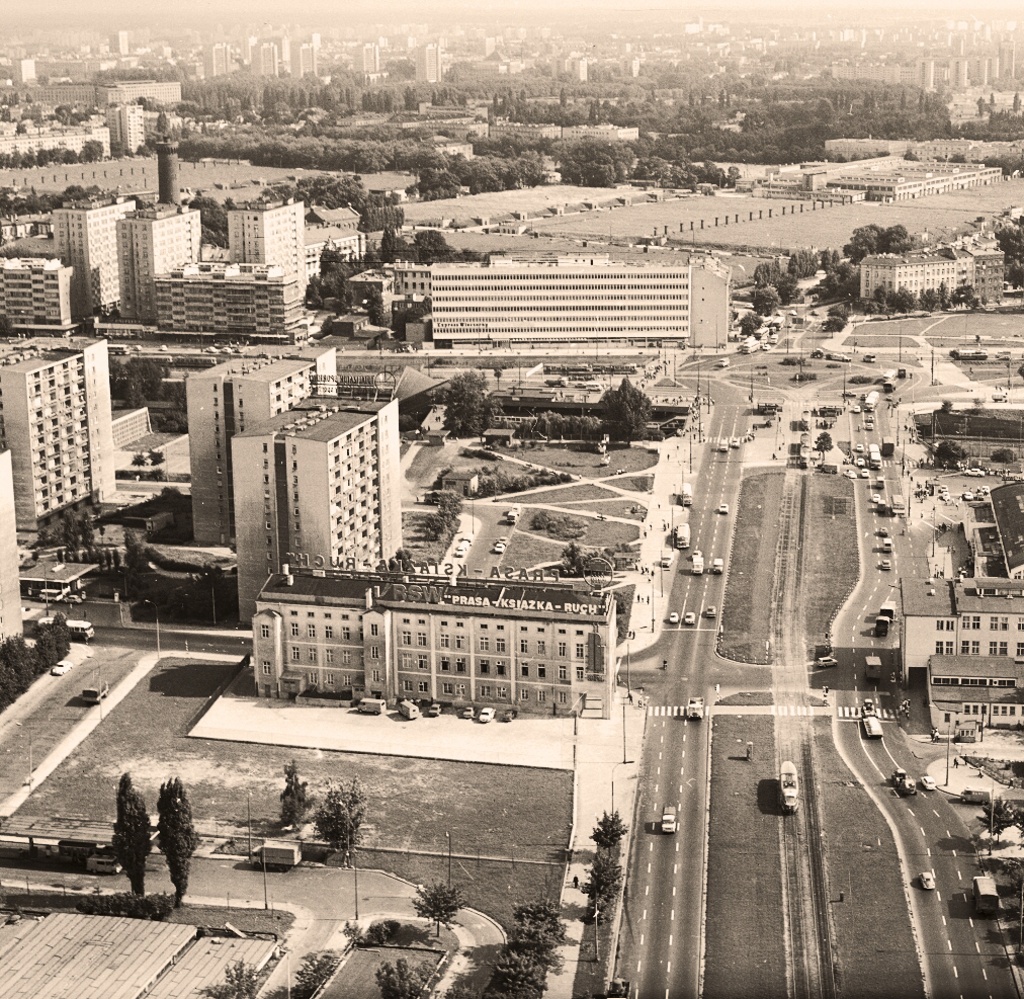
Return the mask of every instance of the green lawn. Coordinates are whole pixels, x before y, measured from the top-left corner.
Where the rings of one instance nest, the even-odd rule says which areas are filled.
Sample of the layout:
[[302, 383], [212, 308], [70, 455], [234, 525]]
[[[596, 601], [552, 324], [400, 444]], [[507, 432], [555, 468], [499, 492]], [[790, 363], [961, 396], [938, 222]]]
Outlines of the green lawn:
[[427, 536], [424, 530], [424, 522], [431, 512], [435, 512], [433, 507], [425, 510], [403, 511], [402, 516], [402, 529], [403, 547], [414, 559], [428, 562], [440, 560], [444, 554], [447, 547], [443, 540], [433, 540]]
[[559, 504], [567, 502], [613, 499], [620, 499], [620, 494], [597, 485], [587, 484], [582, 484], [557, 488], [546, 489], [542, 491], [529, 491], [514, 496], [511, 501], [518, 504], [528, 505], [532, 503], [551, 504]]
[[531, 568], [537, 565], [560, 561], [566, 543], [555, 539], [543, 538], [526, 531], [517, 529], [511, 536], [509, 545], [501, 559], [501, 566], [505, 568]]
[[360, 779], [368, 797], [365, 846], [444, 853], [447, 831], [457, 852], [560, 863], [571, 822], [572, 776], [569, 772], [328, 752], [187, 738], [186, 734], [214, 691], [235, 669], [234, 665], [167, 660], [130, 694], [30, 798], [20, 813], [34, 816], [79, 815], [99, 820], [114, 819], [114, 788], [122, 770], [128, 770], [152, 809], [160, 783], [178, 774], [188, 789], [197, 820], [217, 823], [218, 832], [226, 836], [245, 825], [248, 793], [255, 825], [272, 833], [279, 809], [284, 767], [293, 758], [315, 794], [331, 780]]
[[650, 493], [653, 488], [654, 479], [653, 476], [632, 476], [634, 477], [616, 478], [614, 481], [617, 486], [633, 491]]
[[527, 447], [514, 452], [515, 456], [536, 465], [540, 465], [560, 471], [568, 471], [588, 477], [601, 477], [609, 474], [609, 469], [623, 468], [630, 472], [638, 472], [655, 466], [659, 460], [657, 452], [645, 447], [611, 446], [608, 451], [609, 465], [601, 465], [603, 457], [591, 447], [578, 444], [556, 445], [548, 444], [535, 447]]
[[[776, 781], [765, 777], [776, 772], [773, 717], [769, 716], [717, 716], [714, 721], [711, 755], [711, 788], [706, 907], [706, 957], [704, 995], [712, 999], [731, 999], [738, 996], [756, 995], [761, 999], [787, 996], [785, 960], [782, 879]], [[747, 761], [743, 745], [753, 740], [754, 762]]]
[[724, 657], [746, 662], [766, 663], [770, 660], [764, 643], [769, 634], [776, 548], [779, 526], [777, 513], [781, 499], [784, 472], [780, 469], [745, 476], [742, 483], [734, 530], [727, 585], [723, 605], [724, 634], [720, 641], [720, 652]]

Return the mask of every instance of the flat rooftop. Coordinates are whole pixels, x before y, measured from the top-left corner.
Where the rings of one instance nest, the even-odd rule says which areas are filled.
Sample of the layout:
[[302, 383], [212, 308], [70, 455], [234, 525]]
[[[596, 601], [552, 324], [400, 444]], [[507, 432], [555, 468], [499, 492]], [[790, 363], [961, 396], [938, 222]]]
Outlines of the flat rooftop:
[[236, 434], [235, 438], [262, 437], [268, 434], [294, 436], [302, 439], [327, 442], [364, 423], [387, 405], [391, 399], [379, 401], [342, 402], [335, 397], [319, 397], [313, 396], [302, 401], [293, 408]]

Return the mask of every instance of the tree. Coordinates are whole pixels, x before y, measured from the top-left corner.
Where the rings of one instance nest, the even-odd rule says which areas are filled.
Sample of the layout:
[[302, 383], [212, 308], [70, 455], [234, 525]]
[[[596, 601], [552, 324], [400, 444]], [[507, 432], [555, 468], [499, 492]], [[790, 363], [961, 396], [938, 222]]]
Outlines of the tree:
[[937, 446], [934, 453], [934, 461], [937, 467], [944, 468], [956, 468], [966, 461], [968, 456], [966, 449], [953, 441], [943, 440]]
[[327, 982], [337, 969], [342, 956], [337, 952], [332, 950], [326, 950], [312, 953], [306, 956], [296, 973], [292, 994], [296, 999], [311, 999], [323, 985]]
[[611, 436], [619, 440], [631, 441], [643, 437], [646, 425], [650, 419], [651, 409], [650, 399], [627, 378], [623, 379], [618, 389], [610, 389], [603, 394], [601, 404]]
[[540, 999], [546, 987], [546, 971], [543, 965], [539, 964], [531, 953], [517, 950], [511, 947], [505, 947], [495, 965], [492, 980], [492, 989], [495, 996], [516, 999]]
[[592, 555], [575, 541], [570, 541], [562, 551], [561, 568], [565, 575], [573, 577], [582, 577], [587, 563]]
[[287, 827], [298, 827], [302, 825], [309, 810], [312, 806], [313, 800], [308, 791], [308, 784], [299, 777], [297, 763], [294, 759], [284, 767], [285, 781], [285, 786], [280, 795], [281, 807], [280, 825]]
[[124, 564], [130, 577], [136, 579], [149, 568], [147, 548], [141, 541], [136, 533], [125, 529], [124, 534], [125, 553]]
[[413, 242], [419, 263], [427, 264], [450, 261], [453, 255], [451, 247], [441, 232], [431, 229], [417, 231], [413, 238]]
[[772, 287], [756, 288], [751, 297], [751, 303], [753, 310], [757, 315], [762, 316], [770, 315], [773, 312], [780, 306], [781, 302], [778, 292]]
[[437, 509], [445, 527], [455, 529], [459, 525], [463, 504], [463, 497], [453, 490], [443, 489], [437, 495]]
[[145, 453], [139, 452], [135, 452], [132, 458], [132, 465], [135, 467], [144, 467], [148, 464], [148, 459]]
[[614, 855], [606, 851], [599, 851], [596, 855], [590, 870], [589, 880], [583, 885], [583, 892], [588, 895], [592, 909], [601, 908], [613, 901], [621, 886], [623, 877], [622, 867]]
[[961, 284], [954, 289], [950, 296], [950, 301], [953, 306], [962, 306], [971, 309], [975, 309], [980, 305], [980, 301], [974, 290], [973, 286], [966, 284]]
[[371, 286], [368, 290], [364, 305], [366, 309], [368, 321], [371, 325], [380, 327], [387, 326], [384, 303], [381, 291], [377, 288]]
[[242, 959], [225, 968], [225, 982], [204, 987], [199, 994], [207, 999], [255, 999], [259, 990], [259, 974], [256, 967], [246, 964]]
[[120, 778], [116, 801], [116, 817], [112, 839], [113, 852], [129, 878], [132, 892], [137, 895], [145, 895], [146, 861], [152, 849], [150, 821], [142, 795], [134, 789], [130, 774], [126, 772]]
[[175, 907], [179, 907], [188, 887], [191, 859], [199, 843], [199, 836], [194, 825], [191, 806], [185, 789], [180, 779], [176, 777], [161, 785], [157, 803], [158, 817], [158, 845], [166, 860], [171, 881], [175, 888]]
[[566, 941], [566, 928], [560, 917], [560, 911], [557, 905], [547, 900], [521, 904], [513, 910], [513, 925], [509, 933], [509, 947], [517, 952], [531, 955], [535, 963], [548, 971], [560, 968], [561, 964], [558, 949]]
[[376, 970], [376, 979], [382, 999], [419, 999], [430, 979], [432, 973], [429, 962], [423, 961], [411, 966], [405, 958], [399, 958], [393, 966], [389, 961], [384, 963]]
[[826, 432], [822, 432], [817, 438], [815, 442], [815, 448], [821, 455], [822, 461], [824, 461], [825, 455], [834, 447], [831, 435]]
[[419, 917], [435, 921], [437, 937], [442, 924], [449, 930], [458, 911], [465, 904], [461, 890], [457, 886], [449, 885], [444, 882], [437, 882], [430, 885], [422, 885], [417, 888], [416, 894], [412, 901], [414, 909]]
[[1024, 813], [1020, 812], [1012, 801], [1000, 797], [982, 805], [985, 818], [985, 823], [990, 829], [997, 842], [1000, 840], [1002, 832], [1014, 826], [1024, 824]]
[[594, 829], [590, 837], [597, 845], [599, 849], [614, 850], [626, 834], [629, 828], [623, 821], [617, 810], [610, 814], [606, 811]]
[[784, 306], [790, 304], [800, 298], [797, 277], [787, 273], [780, 276], [775, 285], [775, 289], [779, 297], [780, 304]]
[[454, 376], [449, 381], [442, 393], [442, 401], [446, 407], [444, 425], [455, 436], [480, 436], [492, 423], [495, 416], [501, 410], [491, 401], [487, 388], [486, 379], [481, 371], [467, 371]]
[[349, 785], [330, 783], [326, 795], [314, 815], [314, 822], [318, 835], [335, 850], [342, 853], [344, 862], [350, 863], [353, 849], [358, 845], [365, 812], [365, 796], [358, 778], [353, 778]]
[[744, 314], [739, 323], [739, 329], [742, 337], [747, 338], [754, 336], [761, 327], [761, 319], [755, 312], [749, 312]]

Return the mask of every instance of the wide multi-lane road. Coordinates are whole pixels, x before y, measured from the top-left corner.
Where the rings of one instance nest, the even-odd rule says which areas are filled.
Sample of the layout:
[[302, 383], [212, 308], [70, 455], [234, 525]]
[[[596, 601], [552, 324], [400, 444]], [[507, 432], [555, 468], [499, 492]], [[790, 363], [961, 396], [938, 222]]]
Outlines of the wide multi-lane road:
[[[689, 510], [691, 550], [676, 554], [671, 572], [665, 572], [665, 587], [672, 587], [668, 610], [698, 615], [696, 625], [665, 625], [659, 644], [648, 652], [647, 668], [655, 667], [647, 684], [650, 707], [641, 770], [634, 839], [620, 944], [619, 972], [632, 981], [632, 996], [668, 998], [699, 995], [702, 937], [705, 818], [707, 805], [708, 721], [685, 720], [682, 711], [689, 697], [702, 696], [710, 702], [709, 664], [714, 654], [718, 620], [705, 617], [709, 605], [721, 610], [725, 576], [716, 575], [693, 576], [691, 556], [696, 549], [703, 552], [707, 567], [715, 557], [728, 558], [731, 521], [736, 509], [741, 471], [740, 449], [714, 450], [714, 442], [743, 435], [749, 427], [749, 415], [731, 392], [715, 387], [715, 405], [701, 416], [708, 445], [696, 474], [693, 505]], [[679, 830], [675, 835], [660, 832], [660, 819], [666, 805], [677, 807]], [[717, 512], [722, 504], [728, 504], [729, 514]], [[656, 669], [667, 658], [668, 669]]]

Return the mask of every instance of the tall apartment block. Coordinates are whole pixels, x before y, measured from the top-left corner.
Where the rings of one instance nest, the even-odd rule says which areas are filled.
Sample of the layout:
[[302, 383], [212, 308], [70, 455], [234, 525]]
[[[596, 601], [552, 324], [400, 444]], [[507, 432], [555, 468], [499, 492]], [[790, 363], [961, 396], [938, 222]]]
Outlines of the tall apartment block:
[[379, 73], [381, 68], [380, 49], [378, 44], [374, 43], [364, 43], [362, 50], [362, 58], [361, 71], [365, 74], [374, 74]]
[[110, 142], [112, 147], [120, 150], [120, 155], [133, 155], [145, 142], [145, 112], [142, 105], [132, 104], [109, 105], [106, 110], [106, 121], [110, 134]]
[[72, 312], [76, 319], [92, 315], [99, 310], [116, 306], [120, 300], [120, 278], [118, 254], [117, 222], [137, 207], [133, 198], [117, 199], [112, 202], [95, 201], [67, 203], [53, 212], [53, 220], [56, 250], [62, 261], [74, 269], [72, 284]]
[[129, 36], [129, 31], [122, 30], [114, 33], [110, 36], [109, 47], [112, 54], [120, 56], [126, 56], [130, 53]]
[[234, 491], [240, 620], [251, 619], [258, 595], [270, 576], [299, 556], [323, 560], [326, 565], [350, 561], [357, 566], [375, 566], [401, 546], [401, 494], [397, 400], [344, 403], [333, 397], [312, 397], [293, 410], [239, 432], [233, 437]]
[[6, 315], [15, 330], [21, 332], [67, 332], [74, 326], [71, 309], [71, 286], [73, 269], [56, 259], [20, 258], [8, 258], [0, 261], [0, 314]]
[[300, 299], [305, 293], [305, 209], [302, 201], [289, 200], [285, 202], [257, 202], [238, 207], [228, 212], [228, 239], [230, 261], [238, 263], [277, 265], [283, 268], [286, 278], [295, 278], [299, 283]]
[[312, 43], [296, 43], [291, 48], [291, 74], [293, 78], [301, 79], [307, 75], [318, 76], [318, 50]]
[[439, 45], [431, 43], [420, 47], [415, 52], [415, 78], [417, 82], [424, 82], [435, 83], [441, 81], [441, 50]]
[[248, 359], [236, 359], [190, 375], [186, 382], [191, 470], [194, 537], [197, 543], [223, 545], [232, 542], [235, 536], [231, 441], [235, 433], [258, 424], [289, 410], [314, 393], [318, 384], [329, 384], [336, 378], [336, 352], [334, 348], [322, 348], [303, 358], [283, 358], [262, 363]]
[[277, 77], [279, 73], [279, 51], [277, 45], [272, 42], [262, 42], [254, 52], [253, 61], [254, 70], [259, 76]]
[[51, 522], [64, 511], [108, 499], [116, 489], [110, 402], [107, 342], [99, 339], [73, 349], [50, 349], [51, 341], [25, 341], [0, 352], [0, 401], [2, 405], [0, 447], [11, 451], [17, 529], [32, 532]]
[[120, 310], [122, 317], [155, 326], [158, 318], [155, 278], [175, 268], [198, 261], [200, 256], [202, 229], [199, 211], [175, 205], [159, 204], [129, 214], [117, 222], [121, 299]]
[[226, 43], [215, 43], [204, 50], [203, 62], [205, 78], [209, 79], [218, 76], [228, 74], [230, 66], [230, 46]]
[[12, 636], [21, 635], [23, 631], [21, 607], [20, 577], [14, 493], [12, 456], [10, 450], [0, 450], [0, 641]]

